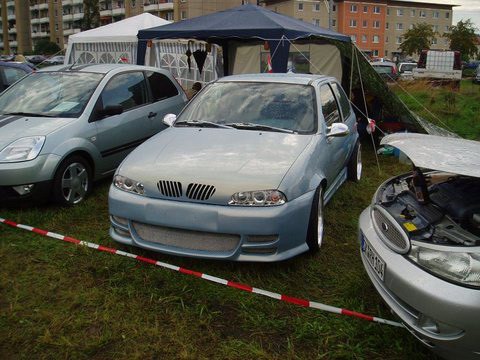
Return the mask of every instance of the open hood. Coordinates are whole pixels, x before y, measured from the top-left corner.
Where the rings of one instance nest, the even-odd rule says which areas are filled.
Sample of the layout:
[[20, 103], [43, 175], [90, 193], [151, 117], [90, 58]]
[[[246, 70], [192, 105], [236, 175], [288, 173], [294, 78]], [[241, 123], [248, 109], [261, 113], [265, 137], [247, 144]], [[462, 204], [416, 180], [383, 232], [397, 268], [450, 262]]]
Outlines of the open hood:
[[476, 177], [480, 178], [480, 142], [458, 138], [428, 135], [412, 133], [399, 133], [385, 136], [380, 143], [383, 145], [388, 145], [396, 148], [403, 152], [417, 167], [448, 172], [466, 176]]

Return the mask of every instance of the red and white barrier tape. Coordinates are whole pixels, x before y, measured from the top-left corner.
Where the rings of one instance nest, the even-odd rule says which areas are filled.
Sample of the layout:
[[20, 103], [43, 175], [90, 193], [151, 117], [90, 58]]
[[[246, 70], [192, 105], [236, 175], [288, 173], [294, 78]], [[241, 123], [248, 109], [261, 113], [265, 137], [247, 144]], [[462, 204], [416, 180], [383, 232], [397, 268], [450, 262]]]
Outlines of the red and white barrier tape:
[[294, 297], [283, 295], [236, 282], [230, 281], [166, 263], [119, 250], [65, 236], [26, 225], [16, 223], [6, 219], [0, 218], [0, 223], [33, 232], [40, 235], [91, 248], [100, 251], [128, 257], [143, 262], [176, 271], [185, 274], [190, 275], [219, 284], [234, 288], [248, 292], [257, 294], [299, 306], [312, 308], [332, 313], [354, 317], [369, 321], [399, 327], [405, 327], [400, 323], [367, 315], [353, 311], [323, 304]]

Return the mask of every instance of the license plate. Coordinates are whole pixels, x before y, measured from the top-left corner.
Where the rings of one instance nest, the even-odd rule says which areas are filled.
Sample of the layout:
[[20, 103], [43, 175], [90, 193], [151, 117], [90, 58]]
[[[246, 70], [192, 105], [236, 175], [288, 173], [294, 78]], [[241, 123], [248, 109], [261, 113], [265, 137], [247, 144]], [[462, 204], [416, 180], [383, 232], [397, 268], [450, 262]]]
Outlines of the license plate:
[[370, 266], [381, 280], [384, 280], [385, 271], [386, 267], [385, 263], [371, 246], [362, 234], [361, 246], [361, 250], [365, 258]]

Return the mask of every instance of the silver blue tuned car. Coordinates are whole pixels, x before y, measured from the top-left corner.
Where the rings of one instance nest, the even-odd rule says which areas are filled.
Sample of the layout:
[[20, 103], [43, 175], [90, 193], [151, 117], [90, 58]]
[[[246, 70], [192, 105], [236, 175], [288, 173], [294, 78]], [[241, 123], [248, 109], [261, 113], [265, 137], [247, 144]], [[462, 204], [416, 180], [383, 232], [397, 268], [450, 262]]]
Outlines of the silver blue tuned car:
[[90, 191], [94, 180], [113, 174], [116, 168], [129, 152], [143, 141], [166, 127], [162, 121], [165, 114], [182, 109], [186, 101], [186, 95], [170, 73], [164, 70], [136, 65], [114, 64], [76, 66], [58, 66], [30, 74], [11, 86], [0, 95], [0, 203], [36, 200], [44, 200], [51, 197], [62, 205], [72, 205], [80, 203]]
[[130, 154], [116, 171], [109, 195], [109, 209], [111, 217], [110, 237], [119, 242], [169, 254], [207, 258], [246, 261], [274, 261], [283, 260], [309, 250], [313, 252], [319, 249], [323, 238], [324, 224], [323, 209], [325, 204], [348, 177], [356, 181], [360, 180], [362, 167], [355, 115], [342, 88], [334, 78], [314, 75], [288, 74], [257, 74], [225, 77], [206, 87], [191, 101], [178, 117], [170, 114], [164, 121], [172, 126], [146, 142]]
[[480, 142], [419, 134], [395, 134], [383, 138], [382, 143], [397, 148], [413, 162], [413, 172], [389, 179], [379, 187], [370, 206], [361, 214], [359, 222], [362, 260], [367, 273], [379, 294], [415, 337], [442, 357], [450, 359], [480, 359], [480, 147]]

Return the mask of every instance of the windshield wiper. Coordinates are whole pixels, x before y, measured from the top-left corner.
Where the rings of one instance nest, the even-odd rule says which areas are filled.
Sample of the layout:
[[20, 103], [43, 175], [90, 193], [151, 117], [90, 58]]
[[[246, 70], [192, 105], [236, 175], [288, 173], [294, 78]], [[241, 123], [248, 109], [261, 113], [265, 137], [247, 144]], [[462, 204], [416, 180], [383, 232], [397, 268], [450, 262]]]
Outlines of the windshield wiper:
[[240, 123], [230, 123], [226, 125], [239, 129], [258, 130], [267, 130], [280, 132], [287, 133], [296, 133], [295, 131], [288, 129], [280, 128], [266, 125], [251, 123], [247, 123], [244, 122]]
[[227, 128], [231, 129], [232, 127], [233, 126], [225, 125], [208, 121], [204, 121], [192, 120], [190, 121], [181, 121], [175, 122], [174, 126], [179, 125], [191, 126], [200, 127], [212, 127], [223, 128]]
[[42, 117], [58, 117], [54, 115], [39, 114], [37, 113], [19, 112], [10, 112], [8, 113], [4, 113], [0, 115], [16, 115], [25, 116]]

